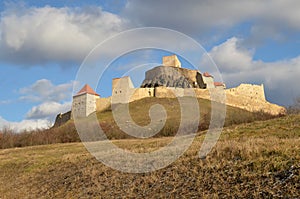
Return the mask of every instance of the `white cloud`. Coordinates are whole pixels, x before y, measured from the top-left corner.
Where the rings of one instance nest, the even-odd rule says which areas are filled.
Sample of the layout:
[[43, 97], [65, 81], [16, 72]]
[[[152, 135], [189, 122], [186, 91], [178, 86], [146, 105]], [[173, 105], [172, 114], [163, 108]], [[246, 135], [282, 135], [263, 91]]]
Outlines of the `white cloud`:
[[187, 32], [203, 30], [209, 27], [229, 27], [239, 22], [259, 13], [262, 9], [257, 1], [242, 1], [238, 0], [224, 1], [207, 0], [201, 1], [188, 1], [186, 2], [178, 0], [168, 1], [149, 1], [143, 2], [136, 0], [129, 0], [124, 11], [125, 15], [129, 16], [131, 20], [135, 20], [140, 23], [151, 26], [162, 26], [182, 30], [186, 30]]
[[26, 113], [26, 119], [36, 119], [45, 118], [49, 120], [54, 119], [57, 114], [66, 112], [70, 110], [71, 110], [71, 102], [67, 102], [62, 104], [55, 102], [46, 102], [36, 106], [32, 107], [32, 109]]
[[29, 120], [45, 119], [51, 121], [53, 121], [55, 117], [58, 113], [63, 113], [71, 110], [72, 89], [75, 82], [66, 83], [57, 85], [53, 85], [51, 81], [46, 79], [42, 79], [37, 81], [31, 85], [20, 89], [19, 93], [23, 95], [20, 98], [21, 101], [26, 101], [35, 103], [39, 103], [38, 105], [34, 106], [26, 113], [25, 118]]
[[31, 120], [23, 120], [19, 122], [11, 122], [6, 120], [0, 116], [0, 129], [2, 129], [7, 128], [15, 132], [20, 132], [24, 130], [30, 130], [47, 128], [52, 124], [48, 121], [50, 120], [43, 119]]
[[56, 115], [62, 112], [62, 113], [71, 110], [71, 102], [67, 102], [62, 104], [55, 102], [46, 102], [36, 106], [32, 107], [32, 109], [28, 111], [26, 115], [24, 120], [17, 122], [8, 121], [3, 118], [0, 115], [0, 130], [6, 128], [13, 130], [15, 132], [20, 132], [24, 130], [28, 130], [41, 129], [48, 128], [53, 125], [54, 120]]
[[0, 56], [2, 60], [10, 61], [20, 63], [24, 65], [29, 65], [50, 62], [61, 61], [59, 62], [77, 61], [81, 62], [88, 52], [100, 42], [126, 28], [128, 23], [117, 15], [104, 11], [99, 7], [73, 8], [56, 8], [47, 6], [42, 8], [32, 7], [29, 8], [23, 7], [8, 9], [1, 13], [0, 30]]
[[46, 79], [41, 79], [36, 82], [28, 87], [22, 88], [19, 92], [24, 95], [19, 99], [26, 100], [30, 102], [40, 102], [41, 104], [32, 107], [25, 115], [25, 119], [19, 122], [14, 122], [6, 120], [0, 116], [0, 129], [8, 128], [16, 132], [19, 132], [25, 130], [31, 130], [39, 128], [48, 128], [53, 123], [55, 118], [57, 114], [66, 112], [71, 110], [71, 104], [70, 100], [72, 93], [73, 82], [64, 84], [57, 85], [53, 85], [51, 81]]
[[6, 120], [0, 116], [0, 130], [4, 128], [7, 128], [12, 130], [16, 132], [19, 132], [25, 130], [33, 130], [39, 128], [46, 128], [51, 127], [57, 114], [66, 112], [71, 110], [71, 102], [66, 102], [60, 103], [53, 101], [46, 101], [48, 102], [43, 102], [43, 103], [36, 106], [34, 106], [26, 113], [25, 118], [24, 120], [17, 122], [8, 121]]
[[72, 90], [74, 82], [67, 83], [58, 85], [53, 85], [53, 83], [49, 80], [45, 79], [42, 79], [38, 80], [33, 84], [27, 87], [21, 88], [19, 91], [22, 95], [19, 100], [23, 100], [33, 102], [59, 102], [67, 100], [69, 101], [71, 99], [72, 95]]
[[146, 1], [128, 0], [126, 5], [120, 14], [116, 14], [105, 11], [100, 7], [70, 8], [69, 7], [57, 8], [48, 6], [42, 7], [20, 7], [7, 8], [1, 13], [0, 26], [0, 57], [2, 61], [8, 61], [24, 65], [33, 65], [43, 63], [64, 62], [75, 61], [80, 63], [93, 47], [109, 37], [118, 33], [131, 27], [152, 26], [164, 27], [178, 30], [198, 38], [202, 38], [202, 42], [209, 42], [207, 38], [210, 40], [217, 40], [224, 35], [224, 32], [232, 30], [231, 28], [242, 24], [246, 22], [249, 26], [250, 35], [249, 43], [257, 42], [256, 40], [262, 41], [266, 38], [272, 38], [278, 40], [289, 38], [289, 32], [299, 33], [300, 29], [300, 25], [299, 21], [300, 15], [299, 9], [300, 5], [299, 1], [295, 0], [288, 0], [284, 1], [280, 0], [266, 1], [255, 0], [251, 1], [231, 0], [225, 1], [207, 0], [186, 2], [178, 0], [168, 1]]
[[12, 102], [12, 100], [0, 100], [0, 105], [8, 104]]
[[209, 53], [210, 56], [214, 58], [214, 61], [218, 64], [216, 65], [221, 64], [222, 73], [223, 72], [235, 72], [233, 71], [244, 69], [242, 70], [248, 69], [252, 66], [253, 66], [252, 62], [253, 50], [246, 49], [239, 45], [239, 41], [240, 40], [235, 37], [229, 39], [225, 42], [218, 46], [215, 46]]
[[[292, 103], [295, 98], [300, 96], [300, 90], [298, 87], [298, 77], [300, 73], [300, 56], [294, 58], [281, 61], [271, 62], [264, 62], [260, 60], [254, 60], [253, 55], [253, 50], [248, 50], [240, 46], [241, 40], [235, 38], [231, 38], [224, 43], [214, 47], [209, 54], [215, 62], [222, 74], [223, 79], [228, 87], [238, 86], [241, 83], [254, 83], [259, 84], [264, 83], [267, 97], [273, 102], [286, 105]], [[204, 59], [203, 66], [207, 63]]]
[[[246, 22], [249, 24], [253, 35], [251, 36], [253, 41], [257, 37], [261, 39], [265, 38], [282, 39], [287, 32], [299, 32], [300, 28], [299, 20], [300, 16], [299, 7], [300, 9], [300, 2], [296, 0], [278, 0], [266, 1], [254, 0], [250, 1], [232, 0], [223, 1], [211, 0], [197, 0], [183, 1], [179, 0], [165, 1], [150, 1], [128, 0], [127, 4], [124, 10], [124, 16], [140, 25], [151, 26], [160, 26], [170, 28], [199, 37], [206, 36], [205, 43], [208, 35], [211, 39], [219, 33], [219, 38], [231, 28]], [[217, 32], [212, 35], [213, 31]], [[274, 34], [269, 34], [271, 32]]]

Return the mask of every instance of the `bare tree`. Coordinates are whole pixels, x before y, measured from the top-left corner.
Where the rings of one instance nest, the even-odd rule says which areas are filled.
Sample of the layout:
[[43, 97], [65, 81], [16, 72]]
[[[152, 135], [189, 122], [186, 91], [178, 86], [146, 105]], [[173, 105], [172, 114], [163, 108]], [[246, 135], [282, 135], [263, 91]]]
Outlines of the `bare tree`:
[[298, 97], [294, 100], [294, 104], [289, 106], [287, 109], [288, 113], [291, 114], [299, 114], [300, 112], [300, 97]]

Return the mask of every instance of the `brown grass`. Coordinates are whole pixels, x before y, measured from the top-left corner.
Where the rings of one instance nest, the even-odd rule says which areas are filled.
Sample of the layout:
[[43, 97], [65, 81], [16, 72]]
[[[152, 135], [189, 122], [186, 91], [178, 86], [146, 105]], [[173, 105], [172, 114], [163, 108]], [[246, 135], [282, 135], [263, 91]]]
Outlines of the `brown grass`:
[[[16, 133], [8, 129], [4, 129], [0, 134], [0, 148], [6, 148], [30, 146], [47, 144], [60, 143], [79, 142], [80, 140], [73, 122], [72, 120], [59, 127], [44, 130], [26, 131], [20, 133]], [[146, 125], [150, 122], [149, 110], [152, 105], [160, 104], [167, 110], [167, 120], [165, 125], [161, 131], [154, 136], [157, 137], [173, 136], [177, 133], [180, 122], [180, 117], [181, 117], [179, 104], [177, 99], [168, 99], [147, 98], [130, 103], [130, 112], [131, 116], [136, 123], [141, 126]], [[224, 126], [228, 126], [236, 124], [246, 123], [273, 118], [274, 117], [261, 112], [257, 113], [253, 113], [240, 109], [228, 106], [226, 108], [226, 117]], [[132, 139], [133, 137], [123, 132], [114, 121], [112, 113], [110, 109], [97, 113], [99, 119], [99, 123], [109, 139]], [[208, 129], [211, 117], [211, 101], [203, 99], [198, 99], [200, 114], [200, 119], [198, 129], [199, 131]]]
[[[225, 128], [217, 144], [204, 161], [199, 158], [198, 154], [204, 135], [199, 135], [185, 154], [166, 168], [154, 172], [143, 174], [130, 174], [117, 171], [105, 166], [88, 153], [81, 143], [60, 144], [0, 150], [0, 198], [129, 198], [243, 198], [300, 198], [300, 191], [300, 115], [290, 115], [285, 117], [264, 121], [260, 121], [239, 125], [235, 125]], [[154, 138], [143, 140], [118, 140], [114, 141], [117, 145], [132, 151], [154, 150], [168, 143], [171, 138]]]
[[4, 149], [5, 148], [22, 147], [27, 146], [42, 145], [46, 144], [61, 143], [77, 142], [81, 141], [76, 131], [74, 124], [72, 122], [65, 124], [63, 127], [59, 128], [43, 129], [39, 129], [31, 131], [25, 131], [18, 133], [11, 131], [13, 130], [7, 129], [3, 129], [0, 133], [0, 148]]

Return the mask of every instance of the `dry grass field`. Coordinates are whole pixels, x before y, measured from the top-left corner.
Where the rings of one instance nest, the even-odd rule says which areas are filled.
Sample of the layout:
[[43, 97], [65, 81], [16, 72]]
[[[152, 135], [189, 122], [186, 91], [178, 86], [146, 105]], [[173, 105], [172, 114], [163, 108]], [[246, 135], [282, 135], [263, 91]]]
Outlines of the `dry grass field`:
[[[0, 130], [0, 149], [16, 147], [20, 147], [38, 145], [59, 143], [80, 142], [80, 139], [76, 130], [73, 119], [61, 126], [44, 130], [40, 130], [26, 131], [18, 133], [15, 133], [9, 129]], [[129, 106], [130, 114], [133, 120], [139, 125], [146, 125], [150, 123], [149, 110], [152, 105], [160, 104], [165, 108], [167, 115], [166, 123], [160, 132], [159, 132], [154, 136], [157, 137], [173, 136], [177, 133], [181, 116], [180, 107], [177, 99], [171, 99], [146, 98], [130, 103]], [[275, 117], [264, 113], [254, 113], [250, 112], [230, 106], [226, 106], [226, 111], [225, 126], [256, 121], [269, 119]], [[110, 139], [131, 139], [133, 137], [123, 132], [115, 122], [112, 111], [109, 109], [102, 112], [97, 112], [97, 116], [100, 124], [106, 135]], [[208, 129], [210, 123], [211, 111], [211, 101], [203, 99], [198, 99], [198, 102], [201, 115], [198, 128], [199, 131]], [[125, 105], [120, 105], [120, 108]]]
[[[204, 131], [200, 132], [189, 149], [177, 161], [165, 168], [154, 172], [143, 174], [137, 174], [123, 173], [112, 169], [99, 162], [91, 155], [87, 151], [81, 143], [75, 143], [57, 144], [19, 148], [4, 149], [0, 150], [0, 198], [110, 198], [114, 197], [121, 198], [247, 198], [300, 198], [300, 115], [290, 115], [283, 117], [269, 120], [229, 126], [225, 128], [217, 144], [205, 160], [201, 160], [197, 155], [204, 137]], [[154, 150], [164, 145], [170, 141], [170, 137], [139, 140], [113, 140], [117, 145], [132, 151], [138, 151], [141, 147], [150, 150]]]

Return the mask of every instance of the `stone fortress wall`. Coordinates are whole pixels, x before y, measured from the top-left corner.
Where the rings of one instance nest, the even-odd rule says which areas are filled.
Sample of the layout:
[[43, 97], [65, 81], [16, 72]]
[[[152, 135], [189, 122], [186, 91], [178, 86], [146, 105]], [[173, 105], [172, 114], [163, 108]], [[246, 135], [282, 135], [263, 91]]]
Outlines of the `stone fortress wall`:
[[112, 90], [111, 103], [114, 104], [123, 103], [127, 103], [140, 99], [147, 97], [154, 97], [154, 88], [134, 88], [133, 84], [129, 76], [120, 78], [116, 78], [112, 80]]
[[62, 125], [68, 121], [72, 118], [72, 114], [71, 111], [69, 111], [65, 113], [59, 113], [56, 117], [55, 122], [53, 127], [57, 127]]
[[[85, 117], [96, 111], [103, 111], [109, 109], [112, 104], [127, 103], [148, 97], [167, 98], [171, 98], [189, 96], [191, 92], [198, 98], [213, 100], [212, 96], [217, 96], [214, 100], [235, 107], [247, 110], [253, 112], [258, 112], [260, 111], [274, 115], [282, 115], [286, 114], [286, 108], [270, 103], [265, 99], [264, 87], [262, 85], [242, 84], [235, 88], [226, 89], [225, 84], [218, 82], [214, 82], [213, 76], [208, 73], [201, 74], [200, 71], [181, 68], [181, 64], [176, 55], [163, 57], [163, 66], [158, 66], [146, 72], [146, 76], [140, 88], [135, 88], [129, 76], [112, 79], [112, 96], [107, 98], [102, 98], [86, 84], [73, 98], [72, 109], [72, 114], [60, 114], [56, 117], [58, 124], [62, 118], [75, 117], [73, 116]], [[220, 101], [225, 98], [218, 98], [218, 93], [222, 97], [225, 93], [226, 101]]]
[[263, 85], [241, 84], [241, 85], [235, 88], [227, 89], [225, 90], [226, 94], [226, 104], [231, 106], [236, 107], [247, 110], [251, 112], [256, 112], [260, 111], [268, 113], [272, 115], [285, 115], [287, 110], [283, 107], [269, 102], [265, 99], [264, 89]]
[[265, 98], [264, 88], [263, 84], [259, 85], [245, 84], [241, 84], [241, 85], [235, 88], [231, 88], [226, 90], [227, 94], [229, 94], [233, 95], [237, 97], [242, 96], [249, 96], [252, 100], [257, 101], [261, 100], [263, 101], [267, 100]]
[[[263, 85], [242, 84], [235, 88], [224, 89], [224, 92], [220, 92], [220, 88], [203, 89], [195, 88], [181, 88], [167, 87], [143, 88], [139, 88], [133, 89], [130, 93], [129, 100], [128, 102], [136, 101], [137, 100], [148, 97], [167, 98], [185, 97], [188, 93], [193, 93], [197, 98], [201, 98], [205, 99], [212, 100], [211, 94], [215, 94], [216, 93], [221, 95], [225, 93], [225, 97], [226, 101], [225, 104], [252, 112], [260, 112], [260, 111], [274, 115], [282, 115], [286, 114], [285, 108], [269, 102], [265, 100]], [[96, 101], [101, 101], [102, 99], [106, 99], [106, 107], [98, 106], [104, 102], [97, 102], [97, 111], [102, 111], [110, 106], [109, 100], [112, 98], [101, 98]], [[216, 98], [216, 101], [221, 102], [221, 99]]]
[[[183, 97], [192, 92], [198, 98], [213, 100], [211, 96], [213, 95], [215, 100], [231, 106], [243, 109], [253, 112], [257, 112], [262, 111], [274, 115], [286, 114], [285, 108], [268, 102], [266, 100], [263, 85], [242, 84], [235, 88], [226, 89], [224, 83], [214, 82], [213, 76], [206, 72], [202, 74], [199, 71], [182, 68], [180, 63], [176, 55], [163, 57], [163, 64], [146, 72], [146, 76], [140, 88], [134, 88], [130, 77], [125, 77], [113, 79], [113, 88], [111, 100], [111, 104], [123, 103], [127, 103], [147, 97], [168, 98]], [[104, 106], [99, 103], [97, 110], [100, 111], [110, 105], [107, 99]], [[221, 97], [225, 94], [225, 98]], [[220, 101], [226, 99], [226, 101]]]
[[[235, 92], [227, 88], [225, 91], [226, 100], [225, 104], [252, 112], [257, 112], [261, 111], [273, 115], [282, 115], [286, 114], [285, 108], [268, 102], [265, 100], [261, 100], [265, 97], [256, 93], [248, 95], [238, 95], [238, 92]], [[212, 100], [211, 93], [216, 92], [220, 93], [217, 88], [212, 90], [207, 90], [191, 88], [192, 89], [175, 88], [161, 87], [157, 87], [153, 89], [150, 96], [149, 94], [149, 90], [142, 88], [133, 89], [130, 97], [128, 102], [132, 102], [138, 100], [148, 97], [167, 98], [185, 97], [189, 90], [194, 90], [189, 93], [194, 92], [196, 97], [205, 99]], [[110, 108], [112, 100], [112, 96], [108, 98], [101, 98], [97, 99], [97, 111], [102, 111]], [[245, 88], [257, 87], [257, 85], [243, 84], [237, 87], [239, 89], [244, 89], [247, 91]], [[217, 101], [221, 102], [217, 98], [216, 102]]]

